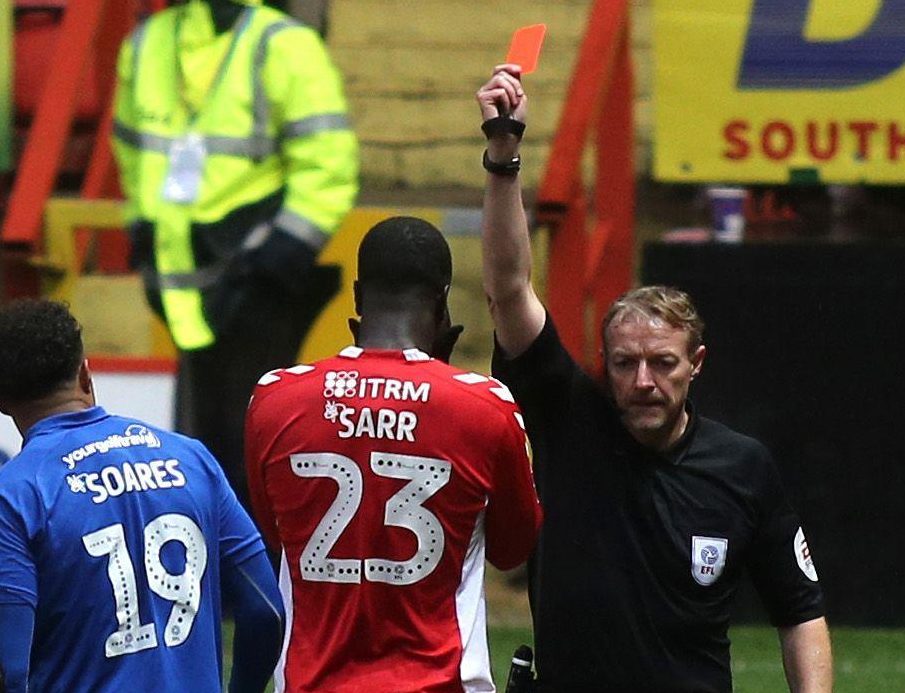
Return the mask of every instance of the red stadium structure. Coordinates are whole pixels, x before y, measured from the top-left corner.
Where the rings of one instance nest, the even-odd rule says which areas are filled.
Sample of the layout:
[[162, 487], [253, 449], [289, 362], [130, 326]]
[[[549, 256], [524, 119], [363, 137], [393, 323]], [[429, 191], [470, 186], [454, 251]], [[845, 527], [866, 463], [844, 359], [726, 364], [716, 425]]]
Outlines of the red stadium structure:
[[[548, 277], [548, 303], [567, 347], [579, 361], [594, 365], [597, 339], [586, 326], [591, 315], [595, 326], [611, 300], [629, 287], [632, 278], [634, 197], [632, 93], [628, 0], [596, 0], [591, 7], [585, 33], [538, 196], [536, 220], [552, 229]], [[120, 43], [140, 17], [165, 6], [166, 0], [15, 0], [15, 103], [17, 124], [28, 130], [0, 232], [6, 297], [39, 294], [42, 273], [61, 271], [44, 257], [43, 229], [46, 206], [62, 173], [77, 172], [82, 200], [121, 198], [109, 142], [116, 54]], [[97, 237], [92, 261], [99, 272], [126, 272], [127, 241], [122, 231], [105, 233]], [[590, 139], [596, 143], [596, 181], [590, 193], [582, 178], [581, 161]], [[75, 234], [77, 266], [83, 266], [92, 236], [87, 228]]]
[[[547, 304], [556, 321], [564, 344], [579, 363], [599, 366], [593, 335], [611, 301], [628, 289], [632, 281], [635, 197], [633, 155], [633, 82], [630, 53], [628, 0], [596, 0], [592, 7], [583, 40], [544, 175], [537, 197], [536, 221], [551, 227], [551, 237], [547, 283]], [[589, 195], [581, 176], [582, 155], [591, 136], [596, 142], [596, 177], [593, 195]], [[587, 318], [589, 309], [593, 318], [589, 331]]]
[[[62, 172], [77, 170], [82, 176], [80, 196], [86, 200], [120, 195], [109, 140], [116, 55], [122, 40], [140, 16], [166, 5], [164, 0], [15, 0], [15, 76], [14, 99], [17, 123], [28, 129], [0, 233], [4, 249], [5, 288], [7, 296], [39, 294], [41, 263], [33, 261], [42, 251], [42, 220], [46, 204]], [[98, 267], [107, 270], [125, 270], [125, 239], [122, 234], [106, 234], [99, 246]], [[84, 231], [75, 240], [81, 258], [86, 252], [89, 237]]]

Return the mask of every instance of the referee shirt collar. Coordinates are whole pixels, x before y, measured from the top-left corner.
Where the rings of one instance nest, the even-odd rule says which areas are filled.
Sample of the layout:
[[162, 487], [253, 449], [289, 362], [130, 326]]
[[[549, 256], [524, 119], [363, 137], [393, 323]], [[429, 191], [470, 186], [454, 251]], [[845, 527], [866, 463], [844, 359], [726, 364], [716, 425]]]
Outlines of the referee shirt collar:
[[642, 445], [630, 434], [618, 420], [615, 409], [612, 410], [613, 419], [618, 432], [618, 451], [654, 464], [666, 464], [677, 465], [682, 462], [691, 446], [697, 429], [699, 418], [694, 405], [689, 398], [684, 405], [689, 418], [685, 430], [679, 440], [670, 448], [663, 452], [653, 450]]

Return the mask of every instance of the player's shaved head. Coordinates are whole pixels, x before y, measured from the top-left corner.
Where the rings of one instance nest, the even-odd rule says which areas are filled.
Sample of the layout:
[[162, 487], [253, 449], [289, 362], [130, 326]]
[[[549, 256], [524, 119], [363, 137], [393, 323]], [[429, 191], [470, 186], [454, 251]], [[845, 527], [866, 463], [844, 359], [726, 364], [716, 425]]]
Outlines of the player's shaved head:
[[451, 282], [452, 264], [450, 249], [441, 232], [429, 222], [414, 217], [398, 216], [379, 222], [366, 234], [359, 247], [358, 256], [358, 282], [365, 288], [375, 288], [386, 291], [398, 291], [418, 288], [445, 293]]
[[40, 399], [52, 393], [76, 377], [84, 357], [80, 326], [64, 304], [48, 300], [23, 299], [12, 302], [0, 309], [0, 400], [11, 402], [23, 402]]
[[350, 325], [357, 345], [372, 348], [418, 348], [446, 361], [462, 327], [451, 327], [447, 301], [452, 275], [452, 262], [449, 246], [440, 231], [427, 221], [413, 217], [397, 216], [382, 221], [371, 228], [360, 243], [358, 254], [358, 279], [354, 282], [355, 309], [361, 320], [351, 320]]

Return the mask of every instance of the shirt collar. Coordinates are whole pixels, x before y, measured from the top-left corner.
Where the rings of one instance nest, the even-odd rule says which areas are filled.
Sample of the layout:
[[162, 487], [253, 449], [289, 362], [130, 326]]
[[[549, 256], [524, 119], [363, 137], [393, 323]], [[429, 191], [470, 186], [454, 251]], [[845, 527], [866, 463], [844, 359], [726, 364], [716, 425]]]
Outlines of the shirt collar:
[[348, 346], [339, 352], [340, 357], [352, 359], [358, 359], [364, 355], [381, 357], [400, 358], [408, 362], [420, 362], [432, 360], [429, 355], [417, 348], [397, 349], [367, 349], [356, 346]]
[[32, 426], [26, 433], [24, 437], [23, 445], [37, 436], [63, 429], [78, 428], [99, 421], [108, 416], [107, 412], [100, 406], [94, 406], [87, 409], [50, 416], [43, 419]]
[[689, 417], [684, 431], [678, 440], [667, 450], [662, 452], [650, 449], [640, 444], [625, 428], [620, 421], [616, 410], [611, 403], [607, 406], [610, 424], [617, 433], [617, 446], [624, 453], [628, 453], [655, 464], [666, 464], [677, 465], [681, 463], [690, 448], [698, 426], [699, 419], [695, 407], [689, 398], [684, 406]]
[[671, 464], [679, 464], [683, 460], [689, 449], [694, 438], [698, 425], [699, 418], [691, 399], [685, 401], [687, 402], [685, 408], [688, 415], [688, 420], [684, 432], [672, 447], [660, 455]]

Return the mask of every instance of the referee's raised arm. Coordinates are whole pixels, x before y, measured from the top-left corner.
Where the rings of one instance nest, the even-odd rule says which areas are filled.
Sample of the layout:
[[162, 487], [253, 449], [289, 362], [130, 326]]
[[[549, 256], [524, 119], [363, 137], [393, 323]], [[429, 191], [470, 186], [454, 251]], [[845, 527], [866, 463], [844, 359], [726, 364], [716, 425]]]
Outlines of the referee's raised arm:
[[527, 100], [519, 78], [520, 70], [517, 65], [504, 64], [495, 67], [491, 78], [475, 93], [483, 119], [482, 128], [488, 140], [483, 162], [487, 172], [482, 221], [482, 247], [483, 283], [499, 344], [508, 357], [518, 356], [526, 350], [541, 332], [545, 321], [545, 310], [531, 285], [531, 252], [527, 221], [523, 205], [519, 177], [519, 146], [526, 118]]

